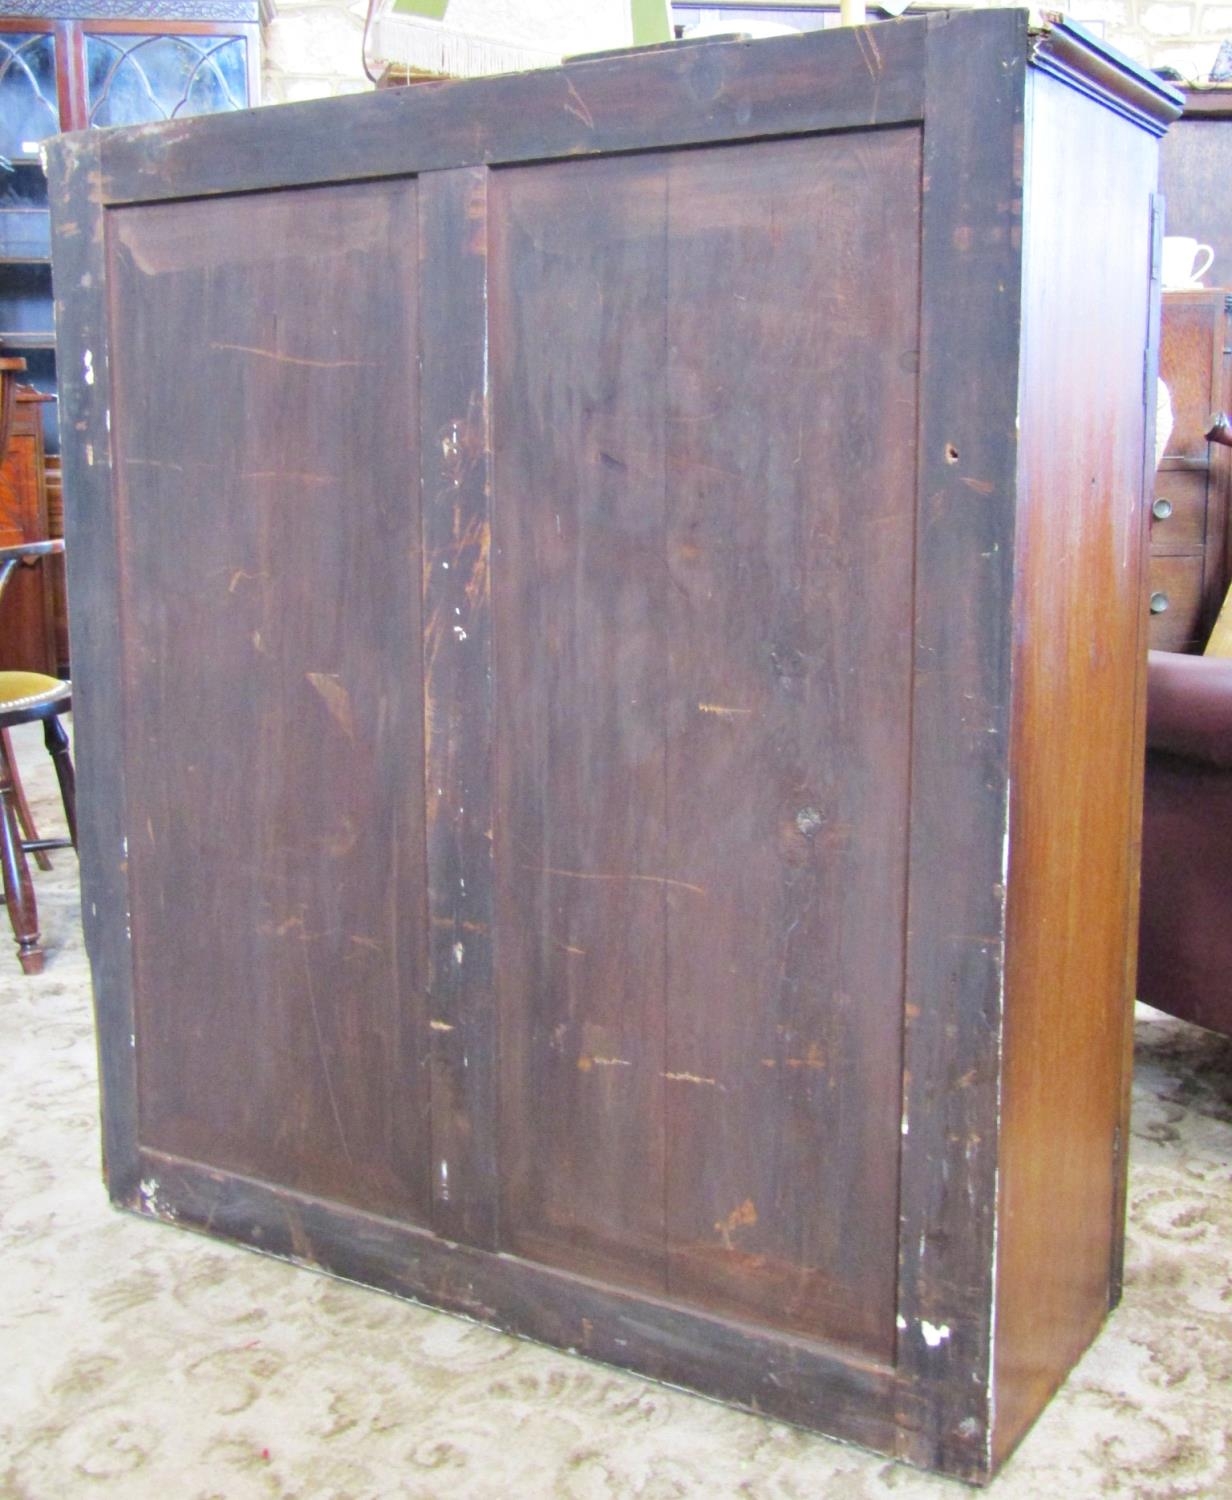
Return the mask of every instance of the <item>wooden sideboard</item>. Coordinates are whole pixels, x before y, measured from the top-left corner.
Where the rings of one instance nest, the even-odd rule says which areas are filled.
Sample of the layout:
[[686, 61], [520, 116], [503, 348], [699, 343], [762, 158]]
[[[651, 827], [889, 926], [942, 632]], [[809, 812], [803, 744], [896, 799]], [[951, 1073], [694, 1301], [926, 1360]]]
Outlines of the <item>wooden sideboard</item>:
[[[9, 445], [0, 469], [0, 546], [45, 539], [50, 533], [43, 438], [42, 405], [49, 399], [27, 388], [19, 388]], [[56, 609], [54, 592], [61, 562], [57, 558], [55, 572], [48, 564], [53, 560], [42, 560], [30, 567], [19, 567], [6, 588], [0, 604], [0, 669], [21, 669], [56, 674], [59, 663], [56, 640]]]
[[1119, 1296], [1145, 642], [1145, 402], [1153, 391], [1156, 144], [1180, 99], [1066, 24], [991, 9], [752, 43], [721, 43], [56, 141], [50, 148], [55, 274], [62, 338], [84, 908], [101, 1037], [106, 1175], [116, 1201], [966, 1477], [987, 1478], [1022, 1434]]

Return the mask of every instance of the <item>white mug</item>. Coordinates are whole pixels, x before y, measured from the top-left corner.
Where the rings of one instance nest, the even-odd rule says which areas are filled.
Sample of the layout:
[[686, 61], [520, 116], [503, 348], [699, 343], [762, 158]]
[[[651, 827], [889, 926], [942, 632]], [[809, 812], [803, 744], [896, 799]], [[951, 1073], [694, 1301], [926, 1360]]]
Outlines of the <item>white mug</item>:
[[[1193, 289], [1201, 286], [1201, 279], [1210, 268], [1214, 257], [1212, 248], [1190, 237], [1178, 236], [1165, 236], [1163, 240], [1162, 269], [1162, 283], [1164, 288], [1172, 290]], [[1197, 262], [1203, 254], [1205, 258], [1199, 269]]]

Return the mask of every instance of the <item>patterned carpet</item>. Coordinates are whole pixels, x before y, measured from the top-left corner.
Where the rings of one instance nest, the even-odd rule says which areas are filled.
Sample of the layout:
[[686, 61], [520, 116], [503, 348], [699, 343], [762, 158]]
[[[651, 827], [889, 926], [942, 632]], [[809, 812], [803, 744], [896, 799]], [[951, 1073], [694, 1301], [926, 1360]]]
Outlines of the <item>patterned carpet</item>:
[[[108, 1500], [381, 1500], [385, 1497], [461, 1500], [753, 1497], [757, 1500], [851, 1500], [965, 1496], [965, 1487], [368, 1291], [110, 1209], [99, 1181], [94, 1052], [72, 856], [57, 855], [55, 872], [35, 877], [49, 964], [43, 977], [21, 978], [6, 935], [0, 945], [0, 1496], [20, 1500], [85, 1496]], [[1145, 1011], [1138, 1024], [1127, 1292], [1121, 1309], [987, 1494], [1000, 1500], [1134, 1496], [1149, 1500], [1232, 1496], [1232, 1043]], [[53, 786], [36, 739], [18, 747], [37, 808], [54, 809]]]

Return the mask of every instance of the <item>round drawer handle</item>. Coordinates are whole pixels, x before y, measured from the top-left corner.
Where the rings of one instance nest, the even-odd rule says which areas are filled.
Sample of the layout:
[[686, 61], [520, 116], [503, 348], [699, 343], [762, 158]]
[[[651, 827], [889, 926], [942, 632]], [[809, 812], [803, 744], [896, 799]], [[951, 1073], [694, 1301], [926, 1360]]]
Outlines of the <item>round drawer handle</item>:
[[1168, 595], [1164, 592], [1159, 591], [1152, 593], [1150, 599], [1150, 612], [1153, 614], [1160, 614], [1166, 611], [1169, 606], [1169, 602]]
[[1159, 520], [1166, 520], [1173, 515], [1173, 505], [1171, 501], [1163, 497], [1155, 498], [1152, 508], [1154, 517]]

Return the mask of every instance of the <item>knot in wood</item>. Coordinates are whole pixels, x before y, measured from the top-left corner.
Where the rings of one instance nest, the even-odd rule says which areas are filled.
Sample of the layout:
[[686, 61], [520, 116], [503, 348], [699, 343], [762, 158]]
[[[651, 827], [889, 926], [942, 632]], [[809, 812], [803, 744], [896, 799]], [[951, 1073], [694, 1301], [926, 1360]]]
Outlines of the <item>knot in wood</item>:
[[796, 814], [795, 821], [797, 828], [803, 836], [811, 839], [821, 828], [823, 821], [821, 813], [815, 808], [810, 806], [801, 810]]

